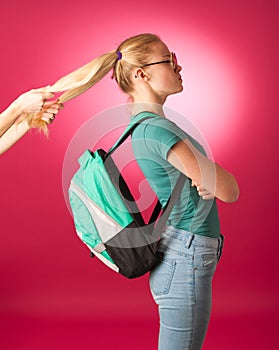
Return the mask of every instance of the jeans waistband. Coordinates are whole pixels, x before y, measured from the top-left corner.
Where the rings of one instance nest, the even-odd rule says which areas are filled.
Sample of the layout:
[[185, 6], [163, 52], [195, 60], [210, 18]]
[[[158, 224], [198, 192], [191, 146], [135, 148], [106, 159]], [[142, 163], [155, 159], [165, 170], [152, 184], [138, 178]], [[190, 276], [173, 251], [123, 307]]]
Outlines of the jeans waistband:
[[178, 229], [171, 226], [167, 226], [163, 234], [162, 233], [161, 243], [165, 246], [170, 248], [179, 246], [185, 247], [184, 249], [188, 250], [192, 246], [196, 246], [209, 248], [216, 249], [216, 252], [218, 260], [219, 261], [222, 254], [223, 244], [224, 238], [221, 234], [219, 238], [213, 238], [192, 233], [182, 229]]
[[193, 244], [196, 245], [196, 244], [209, 247], [212, 248], [218, 248], [219, 244], [218, 243], [221, 237], [219, 238], [214, 238], [201, 235], [192, 233], [182, 229], [175, 228], [171, 226], [167, 226], [162, 236], [163, 239], [165, 235], [166, 236], [170, 236], [185, 243], [188, 248]]

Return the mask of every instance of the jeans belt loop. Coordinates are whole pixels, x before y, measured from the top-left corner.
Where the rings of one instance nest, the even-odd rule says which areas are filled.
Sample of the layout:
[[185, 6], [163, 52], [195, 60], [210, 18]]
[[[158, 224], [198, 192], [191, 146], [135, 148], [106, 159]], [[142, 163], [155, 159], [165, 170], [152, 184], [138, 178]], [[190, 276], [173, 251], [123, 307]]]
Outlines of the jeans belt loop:
[[220, 233], [220, 238], [218, 240], [217, 258], [218, 263], [222, 255], [223, 244], [224, 240], [224, 236], [221, 234]]
[[191, 234], [188, 239], [186, 243], [186, 247], [189, 249], [191, 246], [192, 242], [194, 238], [194, 234]]

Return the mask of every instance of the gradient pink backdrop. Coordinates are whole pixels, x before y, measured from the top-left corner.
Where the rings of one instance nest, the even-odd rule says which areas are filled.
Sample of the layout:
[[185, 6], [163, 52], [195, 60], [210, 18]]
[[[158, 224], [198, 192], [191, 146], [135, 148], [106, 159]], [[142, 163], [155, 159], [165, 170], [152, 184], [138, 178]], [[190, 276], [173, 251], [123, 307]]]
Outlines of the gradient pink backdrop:
[[[10, 0], [0, 4], [1, 90], [1, 111], [23, 91], [52, 83], [60, 77], [90, 60], [97, 55], [113, 49], [126, 37], [143, 32], [157, 32], [177, 55], [183, 68], [184, 93], [169, 98], [167, 105], [192, 119], [204, 134], [211, 147], [215, 160], [234, 173], [240, 183], [241, 195], [237, 204], [219, 204], [222, 230], [226, 236], [225, 252], [214, 280], [214, 309], [204, 349], [278, 349], [278, 226], [276, 218], [278, 214], [278, 78], [278, 1], [179, 0], [171, 2], [141, 0], [138, 4], [128, 1], [102, 1], [97, 3], [87, 0], [75, 2], [59, 0], [46, 2]], [[62, 186], [62, 166], [67, 147], [76, 130], [89, 118], [126, 100], [113, 81], [108, 77], [85, 94], [69, 102], [51, 127], [49, 139], [32, 132], [0, 158], [1, 172], [0, 193], [1, 202], [0, 269], [1, 277], [0, 300], [0, 343], [1, 349], [116, 349], [155, 350], [159, 319], [148, 288], [147, 276], [131, 282], [118, 276], [95, 260], [91, 260], [75, 234], [71, 218], [64, 201]]]

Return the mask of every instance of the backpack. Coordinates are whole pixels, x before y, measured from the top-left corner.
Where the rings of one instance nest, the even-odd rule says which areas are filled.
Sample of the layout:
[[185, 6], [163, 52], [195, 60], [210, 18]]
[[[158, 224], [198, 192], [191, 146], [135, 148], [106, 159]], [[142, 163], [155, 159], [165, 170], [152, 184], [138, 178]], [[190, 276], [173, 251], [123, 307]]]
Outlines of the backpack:
[[86, 150], [79, 159], [80, 167], [71, 180], [69, 191], [69, 198], [76, 231], [81, 240], [87, 245], [91, 252], [91, 257], [95, 256], [113, 270], [128, 278], [135, 278], [143, 275], [157, 265], [160, 260], [160, 256], [157, 251], [157, 245], [170, 213], [181, 191], [185, 181], [185, 175], [181, 174], [164, 208], [162, 208], [158, 200], [147, 224], [146, 223], [128, 186], [112, 158], [112, 154], [132, 133], [137, 126], [144, 120], [151, 118], [147, 113], [142, 113], [145, 117], [135, 122], [130, 124], [115, 144], [106, 153], [102, 148], [95, 151]]

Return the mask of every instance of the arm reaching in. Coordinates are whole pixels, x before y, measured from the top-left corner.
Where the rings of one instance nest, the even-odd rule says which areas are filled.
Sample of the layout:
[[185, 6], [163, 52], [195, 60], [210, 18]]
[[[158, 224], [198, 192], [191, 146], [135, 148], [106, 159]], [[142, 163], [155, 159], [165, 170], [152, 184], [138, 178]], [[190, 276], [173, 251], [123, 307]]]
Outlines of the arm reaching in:
[[24, 114], [31, 113], [38, 113], [41, 111], [45, 101], [50, 98], [53, 97], [53, 93], [45, 92], [43, 87], [40, 89], [34, 89], [22, 94], [14, 101], [10, 105], [6, 110], [1, 113], [0, 118], [0, 137], [17, 121], [19, 117], [20, 117]]
[[[50, 96], [50, 94], [40, 93], [34, 96], [33, 93], [27, 93], [23, 95], [24, 103], [20, 100], [13, 104], [9, 106], [10, 110], [4, 112], [6, 117], [2, 124], [0, 124], [2, 128], [1, 131], [5, 130], [0, 137], [0, 154], [2, 154], [6, 151], [12, 146], [32, 128], [36, 125], [38, 120], [42, 120], [49, 124], [54, 120], [55, 116], [62, 107], [63, 109], [63, 105], [57, 101], [44, 102], [46, 97]], [[21, 121], [20, 120], [22, 113], [33, 113], [33, 119], [29, 122], [25, 119]], [[38, 104], [42, 102], [42, 106]]]

